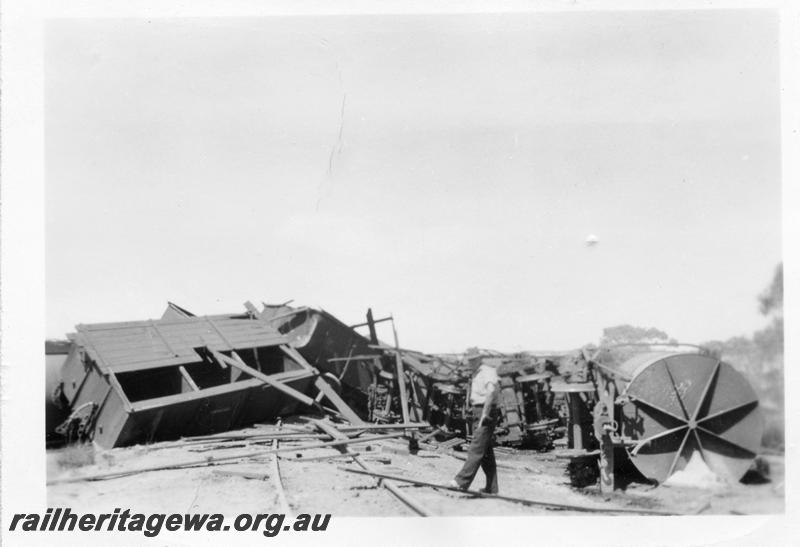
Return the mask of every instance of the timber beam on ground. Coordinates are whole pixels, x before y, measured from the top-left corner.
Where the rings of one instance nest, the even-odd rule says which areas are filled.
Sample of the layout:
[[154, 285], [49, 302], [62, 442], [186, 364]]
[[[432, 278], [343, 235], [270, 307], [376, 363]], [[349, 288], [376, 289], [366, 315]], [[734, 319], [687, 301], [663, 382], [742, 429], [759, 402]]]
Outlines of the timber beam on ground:
[[[404, 504], [420, 516], [431, 516], [431, 512], [408, 494], [402, 491], [397, 484], [390, 480], [382, 480], [378, 482], [381, 485]], [[346, 440], [347, 436], [336, 428], [335, 424], [321, 420], [311, 420], [319, 429], [335, 438]], [[345, 454], [352, 456], [352, 460], [364, 470], [370, 474], [374, 472], [359, 456], [349, 453], [349, 449], [345, 444], [338, 448]]]
[[401, 437], [402, 433], [390, 434], [356, 438], [349, 438], [298, 446], [283, 447], [275, 449], [254, 451], [200, 459], [189, 460], [166, 465], [153, 466], [98, 474], [64, 478], [47, 481], [47, 485], [89, 481], [113, 479], [136, 474], [189, 467], [210, 466], [223, 462], [253, 458], [290, 451], [297, 451], [329, 447], [333, 447], [351, 444], [372, 442], [382, 440]]

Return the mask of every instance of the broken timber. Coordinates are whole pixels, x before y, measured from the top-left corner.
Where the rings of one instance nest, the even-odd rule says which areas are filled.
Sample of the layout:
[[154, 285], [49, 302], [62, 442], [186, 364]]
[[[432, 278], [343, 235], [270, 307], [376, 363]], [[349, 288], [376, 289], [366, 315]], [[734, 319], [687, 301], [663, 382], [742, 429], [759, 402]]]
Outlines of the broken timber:
[[300, 392], [275, 380], [240, 361], [209, 348], [208, 350], [213, 357], [222, 365], [229, 365], [240, 370], [274, 388], [309, 406], [315, 406], [316, 404], [314, 400]]
[[285, 447], [263, 451], [226, 455], [215, 458], [211, 457], [174, 463], [168, 465], [154, 466], [86, 476], [73, 477], [48, 481], [47, 485], [87, 481], [111, 479], [135, 474], [197, 466], [209, 466], [220, 462], [259, 457], [283, 452], [304, 450], [344, 445], [358, 443], [364, 443], [393, 438], [402, 437], [400, 433], [352, 439], [344, 439], [299, 446]]
[[294, 441], [304, 441], [318, 439], [329, 439], [329, 435], [315, 434], [310, 433], [306, 434], [290, 434], [280, 435], [276, 434], [272, 435], [267, 434], [255, 435], [244, 435], [220, 437], [212, 437], [205, 439], [185, 440], [147, 445], [147, 452], [167, 449], [201, 447], [223, 445], [239, 442], [245, 442], [253, 444], [260, 444], [274, 440], [281, 440], [289, 442]]
[[341, 470], [352, 473], [372, 476], [378, 478], [403, 482], [420, 486], [427, 486], [442, 490], [447, 490], [483, 498], [498, 499], [526, 505], [543, 507], [547, 509], [562, 510], [567, 510], [579, 512], [604, 513], [622, 513], [672, 516], [677, 514], [672, 513], [641, 509], [590, 507], [556, 503], [538, 500], [533, 500], [495, 494], [491, 494], [473, 490], [465, 490], [455, 487], [393, 475], [364, 470], [340, 467]]
[[[335, 377], [342, 391], [335, 391], [329, 398], [333, 403], [335, 398], [340, 398], [347, 402], [346, 408], [337, 409], [348, 422], [355, 423], [368, 416], [367, 405], [369, 397], [369, 389], [372, 383], [370, 369], [354, 365], [352, 356], [363, 356], [371, 355], [375, 367], [381, 369], [381, 358], [385, 353], [368, 348], [370, 341], [349, 326], [323, 310], [316, 310], [311, 308], [294, 310], [266, 305], [262, 311], [253, 314], [258, 320], [276, 328], [288, 338], [290, 351], [300, 353], [309, 365], [325, 374]], [[326, 392], [330, 389], [325, 380], [320, 379], [315, 383], [317, 388]]]
[[362, 454], [363, 453], [357, 452], [349, 452], [349, 451], [345, 453], [333, 454], [312, 457], [282, 458], [286, 461], [302, 462], [315, 461], [329, 460], [334, 459], [351, 459]]
[[251, 480], [256, 480], [263, 481], [270, 477], [268, 474], [243, 471], [227, 470], [215, 470], [213, 474], [224, 476], [229, 476], [238, 477]]
[[319, 371], [310, 365], [301, 354], [289, 345], [282, 345], [281, 348], [285, 353], [291, 357], [304, 368], [317, 374], [314, 384], [321, 393], [323, 393], [342, 415], [346, 419], [353, 424], [363, 424], [364, 422], [341, 398], [329, 384], [324, 379], [319, 376]]
[[395, 423], [393, 424], [371, 424], [343, 426], [338, 426], [337, 430], [344, 432], [355, 431], [378, 430], [403, 429], [426, 429], [432, 427], [426, 423]]

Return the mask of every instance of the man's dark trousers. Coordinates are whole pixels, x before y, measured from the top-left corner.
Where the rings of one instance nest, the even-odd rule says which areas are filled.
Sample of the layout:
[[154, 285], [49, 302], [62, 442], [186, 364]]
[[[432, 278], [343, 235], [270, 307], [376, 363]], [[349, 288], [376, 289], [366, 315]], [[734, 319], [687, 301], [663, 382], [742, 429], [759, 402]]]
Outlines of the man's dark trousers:
[[483, 420], [483, 423], [479, 426], [480, 419], [483, 409], [482, 405], [475, 405], [473, 409], [474, 422], [473, 429], [473, 436], [464, 465], [455, 478], [456, 483], [463, 489], [468, 489], [477, 473], [478, 467], [482, 468], [486, 476], [486, 485], [485, 492], [498, 493], [498, 484], [495, 455], [492, 446], [493, 433], [496, 423], [496, 418], [491, 414]]

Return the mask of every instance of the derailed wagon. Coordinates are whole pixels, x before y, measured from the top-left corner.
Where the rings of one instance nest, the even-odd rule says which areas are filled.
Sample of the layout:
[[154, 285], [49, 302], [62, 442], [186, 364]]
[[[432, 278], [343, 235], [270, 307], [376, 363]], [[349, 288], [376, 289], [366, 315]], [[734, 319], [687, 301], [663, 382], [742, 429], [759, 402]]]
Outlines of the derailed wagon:
[[[239, 318], [191, 316], [132, 322], [79, 325], [71, 336], [72, 346], [63, 368], [57, 400], [70, 410], [70, 417], [57, 429], [69, 440], [91, 440], [104, 447], [115, 447], [228, 430], [294, 412], [302, 405], [348, 415], [349, 419], [359, 420], [325, 381], [321, 380], [320, 373], [291, 348], [286, 337], [262, 322]], [[336, 407], [335, 411], [321, 405], [323, 395]], [[308, 395], [313, 391], [323, 392], [315, 399]]]
[[659, 484], [676, 472], [685, 468], [696, 453], [714, 473], [723, 478], [734, 481], [739, 480], [751, 465], [760, 448], [763, 426], [758, 397], [746, 379], [730, 365], [704, 352], [651, 351], [642, 353], [620, 363], [602, 358], [604, 353], [599, 353], [596, 366], [599, 401], [594, 410], [594, 435], [600, 442], [601, 486], [606, 490], [614, 489], [615, 453], [622, 451], [643, 476]]
[[630, 480], [645, 480], [660, 484], [688, 466], [691, 459], [700, 460], [719, 477], [732, 481], [739, 480], [752, 464], [760, 448], [763, 424], [758, 397], [746, 379], [730, 365], [711, 355], [702, 348], [676, 344], [660, 347], [656, 344], [621, 358], [607, 348], [601, 348], [585, 361], [590, 372], [586, 382], [566, 382], [553, 388], [567, 395], [570, 463], [569, 470], [574, 485], [594, 484], [598, 477], [588, 469], [599, 471], [601, 490], [608, 492]]

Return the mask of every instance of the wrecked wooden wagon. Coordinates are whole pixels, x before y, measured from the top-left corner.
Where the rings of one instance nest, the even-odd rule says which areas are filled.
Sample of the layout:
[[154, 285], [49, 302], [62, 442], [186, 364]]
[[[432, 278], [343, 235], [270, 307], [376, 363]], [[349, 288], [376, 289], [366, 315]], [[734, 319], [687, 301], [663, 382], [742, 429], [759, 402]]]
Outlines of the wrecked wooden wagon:
[[[62, 380], [56, 396], [59, 402], [70, 410], [70, 417], [57, 429], [69, 440], [90, 440], [108, 448], [228, 430], [295, 412], [299, 405], [306, 405], [358, 420], [314, 368], [288, 344], [286, 337], [259, 320], [217, 317], [191, 317], [117, 323], [78, 325], [71, 337], [72, 347], [62, 370]], [[335, 406], [336, 411], [322, 406], [323, 396]], [[320, 391], [315, 399], [307, 394]]]

